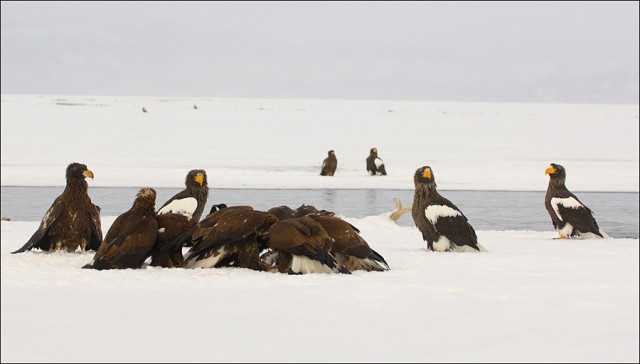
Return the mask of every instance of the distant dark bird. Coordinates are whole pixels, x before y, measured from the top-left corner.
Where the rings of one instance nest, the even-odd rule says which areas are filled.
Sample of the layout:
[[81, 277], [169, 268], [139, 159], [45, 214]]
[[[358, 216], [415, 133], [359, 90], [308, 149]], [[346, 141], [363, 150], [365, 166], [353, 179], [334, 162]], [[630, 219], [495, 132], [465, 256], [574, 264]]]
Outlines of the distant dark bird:
[[350, 274], [349, 270], [337, 261], [330, 251], [333, 243], [331, 238], [320, 224], [309, 217], [300, 217], [277, 222], [270, 227], [268, 245], [271, 250], [260, 257], [262, 261], [269, 271], [277, 270], [282, 273], [296, 274], [317, 273], [343, 273]]
[[384, 162], [378, 157], [377, 152], [377, 148], [372, 148], [369, 155], [366, 160], [366, 167], [369, 175], [387, 175], [386, 168], [385, 170]]
[[558, 164], [551, 163], [550, 167], [545, 170], [545, 174], [549, 174], [549, 180], [548, 187], [545, 198], [545, 206], [551, 218], [553, 226], [558, 233], [560, 239], [572, 237], [589, 238], [609, 238], [609, 236], [600, 229], [593, 215], [593, 212], [585, 205], [572, 193], [565, 187], [566, 173], [565, 168]]
[[151, 261], [150, 265], [154, 266], [169, 267], [177, 267], [182, 266], [183, 260], [181, 247], [177, 247], [171, 242], [197, 224], [203, 212], [208, 196], [208, 185], [206, 172], [201, 169], [195, 169], [188, 172], [185, 182], [185, 189], [172, 197], [158, 210], [157, 215], [159, 231], [158, 238], [156, 243], [152, 250]]
[[82, 268], [91, 268], [99, 270], [112, 269], [140, 268], [144, 263], [156, 241], [158, 233], [158, 224], [155, 209], [156, 191], [152, 188], [145, 187], [140, 189], [132, 207], [127, 211], [117, 217], [109, 229], [104, 240], [95, 255], [92, 261]]
[[333, 176], [335, 173], [337, 166], [337, 159], [334, 150], [329, 150], [328, 153], [328, 157], [324, 159], [322, 165], [320, 175], [323, 176]]
[[277, 217], [268, 213], [254, 210], [249, 206], [232, 206], [214, 212], [201, 221], [190, 236], [193, 246], [185, 255], [184, 268], [208, 268], [228, 266], [247, 268], [257, 270], [264, 270], [260, 263], [260, 252], [267, 248], [268, 234], [269, 228], [277, 221]]
[[438, 251], [487, 252], [485, 248], [478, 243], [475, 231], [459, 208], [450, 201], [439, 194], [436, 189], [436, 185], [433, 173], [429, 166], [424, 166], [417, 169], [414, 175], [415, 188], [412, 209], [412, 215], [415, 224], [422, 234], [423, 238], [427, 243], [429, 250]]
[[144, 107], [143, 106], [142, 110], [145, 114], [147, 111], [148, 110]]
[[375, 271], [384, 271], [390, 269], [384, 258], [370, 247], [367, 243], [360, 235], [360, 231], [354, 226], [338, 217], [325, 215], [312, 214], [308, 216], [315, 221], [321, 224], [324, 229], [333, 240], [332, 246], [330, 250], [333, 254], [338, 262], [345, 266], [350, 271], [358, 270]]
[[72, 163], [66, 168], [66, 187], [62, 194], [55, 199], [52, 205], [45, 214], [38, 229], [24, 245], [12, 253], [20, 253], [35, 248], [47, 251], [57, 251], [62, 250], [73, 253], [79, 246], [84, 253], [86, 249], [94, 250], [98, 249], [102, 240], [101, 223], [99, 211], [92, 202], [88, 194], [88, 186], [85, 177], [94, 178], [93, 172], [87, 169], [86, 164]]

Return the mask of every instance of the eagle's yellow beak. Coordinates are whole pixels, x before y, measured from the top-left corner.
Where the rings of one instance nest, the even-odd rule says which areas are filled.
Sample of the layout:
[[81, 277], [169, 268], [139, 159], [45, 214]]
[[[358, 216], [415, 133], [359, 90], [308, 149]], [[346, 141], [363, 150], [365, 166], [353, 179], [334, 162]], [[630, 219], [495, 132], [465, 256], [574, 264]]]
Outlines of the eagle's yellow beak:
[[556, 171], [553, 167], [549, 167], [545, 170], [545, 174], [552, 174], [556, 173]]
[[93, 172], [87, 169], [87, 171], [86, 169], [83, 173], [82, 172], [83, 176], [88, 177], [92, 179], [94, 178], [94, 176]]
[[203, 179], [203, 175], [199, 173], [195, 178], [194, 178], [196, 182], [198, 182], [202, 187]]
[[427, 169], [423, 173], [423, 177], [429, 179], [431, 178], [431, 171]]

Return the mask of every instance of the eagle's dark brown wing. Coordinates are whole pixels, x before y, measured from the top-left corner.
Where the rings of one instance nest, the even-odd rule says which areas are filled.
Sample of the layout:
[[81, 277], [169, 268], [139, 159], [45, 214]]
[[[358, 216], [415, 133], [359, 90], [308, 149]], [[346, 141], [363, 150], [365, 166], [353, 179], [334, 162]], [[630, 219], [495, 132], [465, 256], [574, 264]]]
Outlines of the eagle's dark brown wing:
[[[188, 252], [189, 256], [197, 255], [207, 250], [216, 248], [223, 244], [230, 243], [241, 240], [254, 233], [263, 225], [267, 222], [267, 219], [271, 219], [271, 224], [276, 221], [276, 217], [260, 211], [248, 210], [237, 210], [220, 216], [215, 216], [216, 223], [212, 226], [206, 227], [200, 226], [192, 235], [195, 244], [193, 248]], [[218, 212], [223, 212], [226, 210], [222, 210]]]
[[297, 274], [303, 273], [322, 272], [350, 273], [342, 264], [338, 263], [327, 247], [332, 245], [331, 238], [319, 223], [308, 217], [303, 217], [280, 221], [271, 226], [269, 230], [269, 243], [272, 249], [280, 253], [281, 258], [278, 264], [279, 271]]
[[194, 240], [201, 238], [201, 236], [210, 232], [210, 228], [217, 224], [220, 219], [230, 214], [235, 213], [239, 211], [251, 211], [254, 209], [250, 206], [243, 205], [241, 206], [235, 206], [227, 207], [209, 214], [203, 220], [198, 223], [198, 229], [194, 232], [193, 237]]
[[310, 217], [321, 224], [333, 241], [331, 251], [338, 261], [345, 265], [350, 270], [370, 270], [381, 271], [389, 269], [388, 265], [382, 256], [369, 247], [368, 243], [359, 235], [359, 230], [349, 223], [337, 217], [320, 215], [311, 215]]
[[108, 269], [137, 268], [141, 267], [155, 243], [158, 235], [158, 223], [155, 216], [150, 214], [142, 215], [138, 215], [131, 210], [121, 215], [116, 219], [107, 233], [105, 240], [100, 246], [92, 262], [84, 267], [99, 269]]
[[180, 236], [196, 226], [196, 222], [193, 219], [181, 214], [168, 213], [166, 214], [157, 215], [158, 227], [158, 234], [156, 242], [150, 253], [152, 258], [150, 265], [154, 266], [169, 267], [181, 267], [183, 262], [182, 248], [180, 244], [173, 243]]
[[54, 201], [50, 208], [46, 212], [42, 219], [38, 229], [24, 245], [19, 249], [11, 253], [13, 254], [20, 253], [33, 249], [34, 247], [46, 251], [48, 250], [51, 243], [47, 233], [50, 228], [56, 221], [64, 209], [64, 205], [60, 196]]
[[473, 227], [469, 224], [464, 216], [441, 216], [434, 225], [438, 233], [439, 233], [447, 238], [452, 242], [459, 246], [464, 245], [470, 246], [476, 250], [481, 250], [478, 245], [477, 236]]
[[97, 251], [99, 248], [103, 239], [102, 238], [101, 222], [100, 213], [96, 205], [90, 203], [90, 207], [89, 205], [88, 208], [91, 218], [91, 232], [90, 236], [88, 240], [88, 244], [87, 248], [91, 250]]
[[[208, 227], [198, 227], [192, 236], [194, 245], [185, 255], [185, 266], [191, 268], [209, 268], [223, 266], [227, 263], [234, 262], [233, 266], [260, 270], [259, 256], [260, 252], [264, 247], [265, 237], [269, 227], [277, 221], [276, 216], [260, 211], [237, 209], [228, 213], [215, 216], [215, 212], [202, 221], [207, 223]], [[215, 220], [213, 226], [211, 220]]]
[[574, 227], [574, 231], [576, 230], [582, 233], [593, 233], [601, 236], [600, 229], [595, 219], [591, 210], [582, 203], [581, 206], [573, 207], [566, 207], [560, 204], [558, 206], [558, 212], [562, 219], [564, 221], [570, 224]]

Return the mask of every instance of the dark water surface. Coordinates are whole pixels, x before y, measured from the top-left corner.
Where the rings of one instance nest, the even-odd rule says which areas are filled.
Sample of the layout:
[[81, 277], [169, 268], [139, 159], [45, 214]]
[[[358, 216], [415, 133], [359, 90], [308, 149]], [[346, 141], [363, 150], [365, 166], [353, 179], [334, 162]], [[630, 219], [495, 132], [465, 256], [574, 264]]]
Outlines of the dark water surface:
[[[295, 208], [304, 203], [334, 212], [338, 215], [354, 218], [383, 214], [395, 209], [393, 197], [398, 197], [404, 206], [411, 206], [414, 190], [337, 189], [211, 189], [205, 210], [205, 216], [213, 204], [224, 203], [228, 205], [250, 205], [259, 210], [266, 210], [274, 206], [285, 205]], [[476, 230], [520, 230], [553, 231], [551, 221], [544, 207], [544, 192], [502, 191], [454, 191], [440, 190], [441, 194], [457, 205], [467, 217]], [[584, 204], [593, 210], [601, 229], [614, 238], [639, 238], [639, 193], [595, 192], [581, 192], [576, 194]], [[1, 187], [1, 214], [14, 220], [39, 221], [57, 196], [61, 194], [65, 187]], [[102, 216], [117, 216], [130, 208], [139, 188], [127, 187], [118, 188], [90, 187], [89, 193], [94, 203], [100, 206]], [[182, 188], [157, 188], [157, 208]], [[405, 226], [414, 226], [409, 211], [398, 220], [398, 224]]]

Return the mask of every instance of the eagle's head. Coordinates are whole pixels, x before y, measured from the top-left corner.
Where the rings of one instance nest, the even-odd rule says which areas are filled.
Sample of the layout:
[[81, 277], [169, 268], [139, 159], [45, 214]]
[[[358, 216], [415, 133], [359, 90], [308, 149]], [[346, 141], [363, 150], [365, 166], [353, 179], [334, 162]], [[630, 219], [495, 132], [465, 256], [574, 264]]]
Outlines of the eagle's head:
[[195, 169], [190, 171], [189, 171], [186, 177], [185, 184], [188, 187], [198, 187], [196, 188], [204, 187], [208, 187], [206, 171], [202, 169]]
[[86, 165], [74, 162], [69, 165], [66, 170], [66, 177], [67, 181], [76, 180], [82, 180], [87, 177], [92, 178], [93, 180], [94, 176], [93, 172], [88, 169]]
[[430, 166], [422, 166], [415, 171], [414, 178], [414, 185], [417, 187], [421, 185], [424, 185], [436, 187], [435, 179], [434, 175]]
[[549, 167], [545, 170], [545, 174], [549, 174], [551, 180], [561, 179], [565, 179], [566, 177], [566, 173], [565, 168], [561, 165], [553, 163], [551, 163]]

